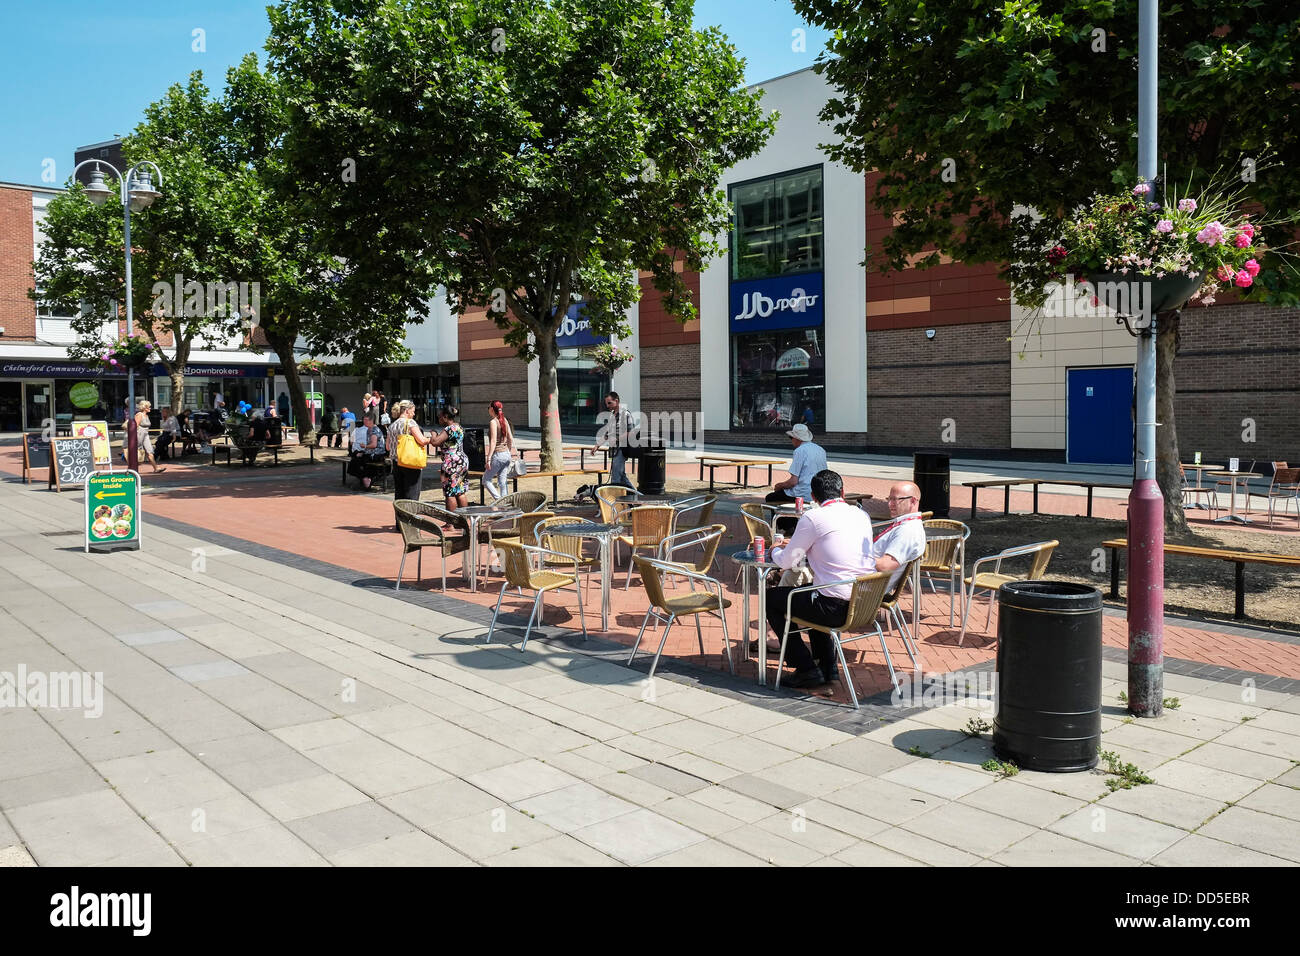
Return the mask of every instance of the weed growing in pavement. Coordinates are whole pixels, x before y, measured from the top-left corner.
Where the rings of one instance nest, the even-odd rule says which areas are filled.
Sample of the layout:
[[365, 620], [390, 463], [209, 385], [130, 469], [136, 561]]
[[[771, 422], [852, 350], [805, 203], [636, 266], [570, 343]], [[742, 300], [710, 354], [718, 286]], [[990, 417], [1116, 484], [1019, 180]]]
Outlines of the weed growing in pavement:
[[1241, 718], [1241, 722], [1244, 723], [1256, 719], [1256, 716], [1244, 716]]
[[1125, 691], [1121, 690], [1118, 694], [1118, 698], [1121, 703], [1128, 703], [1128, 696]]
[[992, 725], [981, 717], [973, 717], [968, 720], [962, 731], [967, 737], [978, 737], [982, 734], [992, 729]]
[[1107, 787], [1112, 791], [1120, 789], [1130, 789], [1137, 785], [1155, 783], [1154, 779], [1145, 774], [1135, 764], [1123, 762], [1117, 753], [1108, 751], [1099, 751], [1099, 757], [1106, 765], [1106, 773], [1115, 775], [1118, 779], [1106, 781]]
[[1012, 762], [1003, 762], [992, 758], [981, 764], [981, 769], [996, 773], [999, 777], [1003, 779], [1017, 775], [1020, 771], [1020, 768]]
[[906, 752], [914, 756], [918, 756], [924, 758], [930, 758], [933, 754], [923, 751], [918, 745], [914, 745]]
[[1176, 697], [1166, 697], [1161, 701], [1164, 708], [1176, 710], [1180, 708], [1181, 704], [1180, 698]]

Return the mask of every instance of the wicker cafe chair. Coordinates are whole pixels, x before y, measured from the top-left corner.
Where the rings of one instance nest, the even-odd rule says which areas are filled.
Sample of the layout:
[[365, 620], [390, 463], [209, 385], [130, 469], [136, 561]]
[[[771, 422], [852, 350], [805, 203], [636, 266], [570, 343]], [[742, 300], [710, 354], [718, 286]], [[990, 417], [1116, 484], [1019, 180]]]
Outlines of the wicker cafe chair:
[[595, 494], [600, 514], [600, 520], [604, 523], [618, 523], [621, 516], [621, 510], [618, 506], [619, 499], [630, 496], [639, 497], [639, 493], [635, 490], [622, 485], [605, 485], [597, 487]]
[[[531, 531], [521, 539], [519, 531], [520, 517], [483, 522], [478, 529], [478, 543], [488, 545], [484, 555], [485, 567], [489, 573], [495, 554], [494, 542], [499, 539], [516, 540], [526, 544], [533, 544]], [[503, 496], [494, 502], [494, 506], [504, 509], [516, 508], [524, 512], [525, 517], [537, 513], [546, 502], [547, 496], [541, 491], [517, 491]]]
[[923, 521], [923, 527], [962, 532], [960, 539], [928, 540], [925, 551], [921, 558], [921, 570], [925, 580], [929, 581], [933, 593], [938, 593], [931, 574], [943, 574], [949, 577], [950, 609], [950, 628], [954, 622], [954, 606], [960, 594], [964, 606], [964, 588], [958, 583], [964, 572], [962, 565], [964, 545], [971, 532], [967, 525], [958, 520], [938, 518]]
[[716, 495], [691, 497], [677, 502], [673, 505], [678, 509], [677, 529], [681, 531], [702, 529], [710, 526], [713, 509], [718, 499]]
[[625, 583], [625, 591], [630, 587], [630, 581], [637, 549], [651, 549], [657, 551], [663, 540], [674, 534], [677, 511], [672, 506], [644, 505], [630, 510], [627, 516], [630, 532], [615, 539], [627, 545], [630, 551], [627, 577]]
[[914, 668], [919, 665], [919, 652], [915, 642], [915, 638], [910, 629], [901, 608], [902, 591], [911, 583], [918, 564], [923, 560], [923, 556], [908, 563], [894, 585], [881, 600], [879, 608], [885, 611], [892, 630], [897, 627]]
[[[411, 552], [417, 553], [417, 582], [422, 576], [422, 550], [430, 547], [438, 549], [442, 560], [442, 592], [446, 592], [446, 559], [448, 555], [469, 551], [468, 527], [464, 518], [433, 504], [407, 500], [394, 501], [395, 516], [399, 530], [403, 538], [403, 552], [395, 589], [399, 591], [406, 557]], [[438, 521], [460, 528], [462, 533], [458, 535], [451, 535]]]
[[[708, 574], [712, 568], [722, 539], [727, 529], [725, 524], [716, 524], [709, 526], [679, 531], [663, 539], [658, 550], [657, 559], [663, 563], [676, 565], [686, 570], [701, 574]], [[699, 548], [701, 553], [691, 562], [676, 560], [674, 556], [677, 551], [686, 548]]]
[[[868, 636], [873, 632], [878, 636], [893, 685], [897, 687], [899, 682], [884, 636], [878, 621], [878, 614], [888, 586], [890, 572], [877, 572], [853, 579], [846, 579], [828, 584], [852, 584], [845, 622], [837, 627], [807, 622], [792, 615], [793, 594], [818, 590], [829, 585], [808, 585], [792, 589], [787, 597], [786, 624], [781, 641], [775, 687], [779, 688], [790, 629], [829, 631], [838, 657], [841, 678], [847, 688], [854, 708], [860, 707], [844, 654], [843, 645]], [[859, 636], [846, 638], [842, 635], [855, 633]]]
[[584, 541], [581, 537], [550, 533], [559, 526], [591, 523], [582, 519], [578, 519], [568, 516], [550, 516], [536, 523], [533, 529], [536, 545], [549, 550], [564, 557], [548, 557], [543, 559], [541, 567], [548, 568], [567, 567], [586, 571], [587, 592], [589, 596], [591, 573], [599, 567], [599, 562], [596, 558], [582, 554]]
[[546, 591], [573, 586], [579, 610], [583, 639], [587, 638], [582, 597], [577, 581], [576, 572], [571, 574], [547, 569], [538, 570], [532, 567], [530, 557], [540, 558], [557, 557], [572, 561], [568, 556], [540, 548], [498, 541], [498, 546], [504, 557], [505, 580], [501, 588], [485, 643], [490, 643], [495, 629], [505, 591], [511, 587], [533, 590], [536, 595], [520, 649], [524, 652], [535, 620], [539, 619], [543, 598]]
[[[1045, 572], [1054, 551], [1059, 545], [1059, 541], [1054, 540], [1006, 549], [998, 554], [978, 559], [971, 568], [972, 574], [964, 580], [969, 589], [959, 641], [959, 647], [964, 640], [969, 615], [977, 588], [990, 591], [989, 611], [986, 620], [986, 633], [991, 625], [991, 619], [996, 593], [1002, 584], [1015, 581], [1040, 579]], [[1032, 557], [1031, 564], [1027, 574], [1007, 574], [1002, 571], [1002, 562], [1020, 557]], [[992, 572], [981, 572], [980, 567], [992, 562], [994, 566]]]
[[[730, 672], [735, 675], [725, 611], [732, 605], [723, 595], [721, 582], [700, 573], [685, 570], [679, 565], [635, 555], [632, 560], [636, 563], [649, 599], [649, 606], [627, 663], [631, 664], [635, 657], [646, 628], [651, 618], [666, 625], [648, 675], [653, 677], [673, 623], [679, 617], [694, 616], [701, 655], [705, 654], [699, 615], [703, 613], [716, 614], [722, 622], [723, 644]], [[702, 584], [702, 590], [669, 598], [665, 596], [662, 579], [663, 572], [682, 575]]]

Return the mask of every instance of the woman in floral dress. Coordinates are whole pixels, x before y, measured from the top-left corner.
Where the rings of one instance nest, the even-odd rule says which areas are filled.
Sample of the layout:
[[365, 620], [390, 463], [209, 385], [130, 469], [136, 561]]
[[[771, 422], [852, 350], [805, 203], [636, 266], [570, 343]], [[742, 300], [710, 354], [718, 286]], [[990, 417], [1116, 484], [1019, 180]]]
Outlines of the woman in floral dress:
[[431, 443], [442, 447], [441, 481], [447, 509], [452, 511], [465, 506], [468, 481], [469, 461], [463, 449], [464, 431], [457, 421], [459, 413], [457, 407], [448, 405], [439, 412], [439, 421], [444, 430], [431, 437]]

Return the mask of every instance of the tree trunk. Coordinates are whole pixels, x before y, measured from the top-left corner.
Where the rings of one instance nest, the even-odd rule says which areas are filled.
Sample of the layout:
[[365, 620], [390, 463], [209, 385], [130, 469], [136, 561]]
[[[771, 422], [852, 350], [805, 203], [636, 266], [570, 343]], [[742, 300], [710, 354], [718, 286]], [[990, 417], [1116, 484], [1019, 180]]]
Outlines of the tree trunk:
[[173, 413], [177, 414], [184, 410], [183, 405], [184, 366], [178, 363], [168, 372], [171, 385], [171, 398], [170, 403]]
[[556, 368], [558, 356], [558, 348], [553, 329], [548, 329], [545, 334], [535, 336], [539, 367], [538, 383], [541, 432], [541, 471], [556, 471], [562, 468], [562, 442], [558, 406], [558, 385]]
[[306, 444], [314, 439], [314, 431], [305, 393], [298, 372], [293, 347], [297, 335], [289, 336], [273, 335], [267, 331], [267, 340], [275, 350], [285, 379], [295, 422], [297, 427], [300, 442]]
[[1157, 394], [1156, 398], [1157, 442], [1156, 476], [1164, 501], [1165, 528], [1168, 535], [1187, 536], [1192, 533], [1188, 525], [1182, 501], [1182, 480], [1179, 469], [1180, 460], [1174, 408], [1176, 389], [1174, 366], [1179, 343], [1180, 312], [1176, 310], [1159, 314], [1156, 349]]

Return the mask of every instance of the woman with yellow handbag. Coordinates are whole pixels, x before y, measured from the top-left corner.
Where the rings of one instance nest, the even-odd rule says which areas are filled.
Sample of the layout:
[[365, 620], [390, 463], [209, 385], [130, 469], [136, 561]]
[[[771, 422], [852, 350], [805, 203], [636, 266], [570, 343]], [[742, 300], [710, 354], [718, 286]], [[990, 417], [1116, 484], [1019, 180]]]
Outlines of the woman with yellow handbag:
[[420, 500], [422, 475], [427, 462], [427, 447], [431, 438], [425, 435], [414, 419], [415, 407], [412, 402], [404, 401], [393, 409], [396, 417], [390, 428], [396, 436], [393, 470], [396, 500]]

